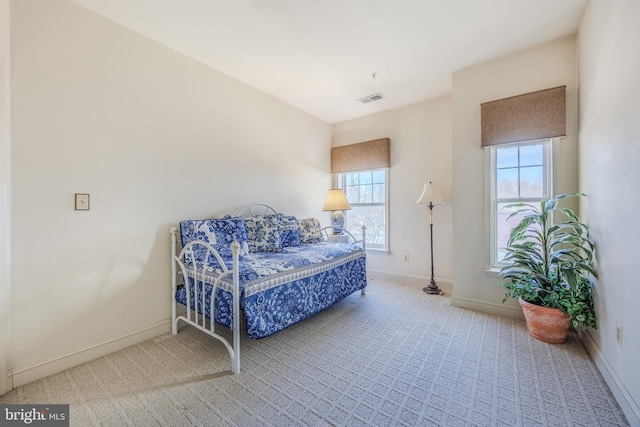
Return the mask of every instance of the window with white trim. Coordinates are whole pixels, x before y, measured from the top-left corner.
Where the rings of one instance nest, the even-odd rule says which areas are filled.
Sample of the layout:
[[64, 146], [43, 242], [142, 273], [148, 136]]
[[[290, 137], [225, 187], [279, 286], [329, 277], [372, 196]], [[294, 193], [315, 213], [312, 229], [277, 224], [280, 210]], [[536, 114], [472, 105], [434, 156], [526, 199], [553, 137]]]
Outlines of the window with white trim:
[[366, 225], [366, 243], [367, 249], [374, 249], [388, 251], [388, 238], [389, 234], [388, 227], [388, 168], [361, 171], [340, 173], [336, 175], [338, 188], [343, 189], [352, 209], [345, 211], [345, 228], [356, 236], [361, 236], [361, 225]]
[[505, 250], [512, 228], [522, 219], [522, 215], [507, 219], [512, 211], [504, 208], [507, 204], [518, 203], [540, 204], [541, 199], [551, 197], [552, 189], [551, 143], [549, 139], [504, 145], [490, 146], [490, 169], [491, 173], [490, 186], [490, 236], [491, 240], [490, 263], [491, 268], [501, 268], [501, 262], [505, 255]]

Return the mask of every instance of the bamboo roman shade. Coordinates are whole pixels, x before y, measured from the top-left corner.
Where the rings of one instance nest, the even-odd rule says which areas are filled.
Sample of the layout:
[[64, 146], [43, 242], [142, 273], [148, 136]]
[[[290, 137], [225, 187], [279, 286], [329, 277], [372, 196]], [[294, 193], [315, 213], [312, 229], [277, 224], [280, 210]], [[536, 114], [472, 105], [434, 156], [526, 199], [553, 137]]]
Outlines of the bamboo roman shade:
[[566, 85], [489, 102], [481, 104], [481, 147], [557, 137], [566, 136]]
[[331, 173], [337, 173], [348, 172], [371, 169], [390, 167], [390, 138], [383, 138], [375, 140], [344, 146], [331, 148]]

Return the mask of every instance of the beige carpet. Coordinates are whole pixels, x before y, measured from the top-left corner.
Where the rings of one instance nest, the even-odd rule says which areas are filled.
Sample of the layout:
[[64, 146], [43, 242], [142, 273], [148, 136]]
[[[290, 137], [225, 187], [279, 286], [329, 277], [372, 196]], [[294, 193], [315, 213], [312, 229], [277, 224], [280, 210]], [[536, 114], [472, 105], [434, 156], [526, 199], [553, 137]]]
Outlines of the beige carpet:
[[243, 338], [241, 375], [231, 375], [228, 354], [222, 345], [188, 326], [175, 336], [167, 334], [19, 388], [0, 398], [0, 403], [70, 403], [71, 426], [225, 426], [624, 426], [629, 425], [596, 367], [574, 333], [564, 345], [548, 345], [530, 337], [521, 321], [451, 307], [448, 297], [426, 295], [418, 287], [390, 281], [370, 280], [366, 297], [357, 293], [310, 319], [260, 341]]

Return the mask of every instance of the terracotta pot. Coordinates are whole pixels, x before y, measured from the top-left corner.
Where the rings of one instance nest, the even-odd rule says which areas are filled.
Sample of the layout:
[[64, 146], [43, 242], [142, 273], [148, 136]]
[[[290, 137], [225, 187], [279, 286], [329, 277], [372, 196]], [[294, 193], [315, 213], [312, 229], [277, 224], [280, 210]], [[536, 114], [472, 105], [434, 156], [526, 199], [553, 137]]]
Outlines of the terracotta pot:
[[570, 317], [565, 313], [558, 309], [539, 306], [527, 302], [519, 298], [518, 300], [522, 308], [530, 335], [539, 340], [549, 343], [556, 344], [563, 343], [566, 339], [569, 328], [571, 324]]

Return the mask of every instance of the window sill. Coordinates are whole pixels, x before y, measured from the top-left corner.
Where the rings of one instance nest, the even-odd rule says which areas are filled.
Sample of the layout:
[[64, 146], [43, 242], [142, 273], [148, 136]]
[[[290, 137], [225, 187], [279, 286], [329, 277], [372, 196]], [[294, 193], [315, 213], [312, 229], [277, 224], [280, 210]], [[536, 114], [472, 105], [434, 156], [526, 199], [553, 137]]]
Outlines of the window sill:
[[390, 253], [390, 251], [383, 248], [372, 248], [367, 246], [366, 248], [366, 252], [368, 253], [383, 254], [389, 255]]

